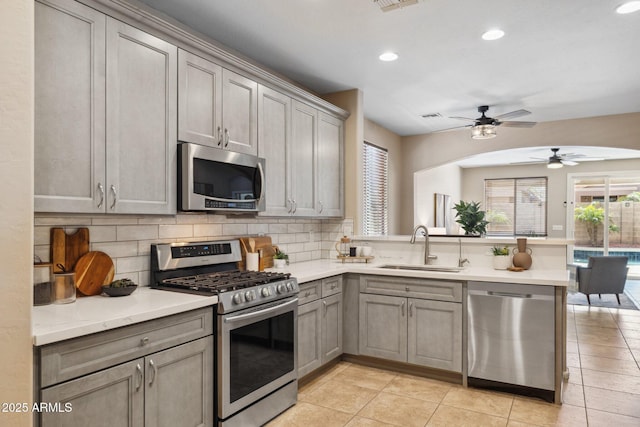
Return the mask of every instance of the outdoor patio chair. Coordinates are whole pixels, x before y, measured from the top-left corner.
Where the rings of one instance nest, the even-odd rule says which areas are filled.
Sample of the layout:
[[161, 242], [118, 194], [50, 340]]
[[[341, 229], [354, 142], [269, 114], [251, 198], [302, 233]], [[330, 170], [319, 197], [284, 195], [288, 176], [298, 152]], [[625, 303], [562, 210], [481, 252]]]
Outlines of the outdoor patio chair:
[[624, 290], [628, 269], [627, 264], [628, 258], [625, 256], [597, 256], [593, 257], [589, 257], [588, 267], [577, 267], [577, 273], [578, 291], [586, 295], [590, 305], [590, 294], [599, 294], [600, 299], [602, 294], [615, 294], [619, 305], [620, 303], [619, 294], [623, 292]]

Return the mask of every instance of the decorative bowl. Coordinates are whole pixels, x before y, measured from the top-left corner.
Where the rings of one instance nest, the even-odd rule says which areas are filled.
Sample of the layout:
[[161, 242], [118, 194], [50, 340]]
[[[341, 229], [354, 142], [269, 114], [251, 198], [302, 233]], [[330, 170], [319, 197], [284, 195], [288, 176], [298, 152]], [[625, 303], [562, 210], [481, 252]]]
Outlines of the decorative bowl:
[[102, 292], [107, 295], [111, 297], [127, 296], [134, 292], [137, 286], [134, 282], [129, 279], [121, 279], [112, 282], [111, 284], [102, 286]]

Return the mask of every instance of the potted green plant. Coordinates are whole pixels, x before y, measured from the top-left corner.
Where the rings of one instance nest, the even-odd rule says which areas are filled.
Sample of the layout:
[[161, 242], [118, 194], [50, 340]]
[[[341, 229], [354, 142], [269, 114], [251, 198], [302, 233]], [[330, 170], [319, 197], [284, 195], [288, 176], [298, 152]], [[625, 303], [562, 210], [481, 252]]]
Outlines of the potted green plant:
[[485, 211], [481, 210], [479, 202], [466, 202], [462, 200], [457, 204], [453, 206], [456, 211], [456, 222], [461, 225], [462, 229], [465, 231], [465, 235], [471, 235], [480, 236], [486, 233], [486, 226], [490, 223], [485, 218]]
[[273, 257], [274, 259], [274, 268], [285, 268], [289, 263], [289, 258], [287, 254], [283, 252], [278, 249], [274, 255]]
[[507, 246], [493, 246], [491, 250], [492, 254], [494, 255], [493, 260], [493, 268], [497, 270], [505, 270], [511, 266], [511, 252]]

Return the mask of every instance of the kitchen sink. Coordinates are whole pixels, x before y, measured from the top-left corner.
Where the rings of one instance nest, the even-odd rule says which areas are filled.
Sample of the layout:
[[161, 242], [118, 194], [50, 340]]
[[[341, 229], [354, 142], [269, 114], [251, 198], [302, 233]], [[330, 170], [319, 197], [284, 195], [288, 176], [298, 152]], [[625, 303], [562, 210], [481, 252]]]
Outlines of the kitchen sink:
[[424, 271], [456, 272], [459, 272], [465, 269], [462, 267], [442, 265], [411, 265], [391, 264], [381, 266], [378, 268], [401, 270]]

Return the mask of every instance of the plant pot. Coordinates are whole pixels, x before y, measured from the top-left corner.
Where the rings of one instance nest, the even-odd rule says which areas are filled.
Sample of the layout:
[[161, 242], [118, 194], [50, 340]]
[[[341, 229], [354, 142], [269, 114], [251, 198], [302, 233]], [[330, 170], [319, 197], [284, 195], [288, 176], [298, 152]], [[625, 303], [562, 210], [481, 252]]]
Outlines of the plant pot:
[[286, 268], [286, 260], [284, 259], [275, 259], [273, 260], [274, 264], [274, 268], [281, 269]]
[[497, 256], [493, 256], [493, 268], [497, 270], [505, 270], [511, 266], [511, 256], [509, 255], [495, 255]]

